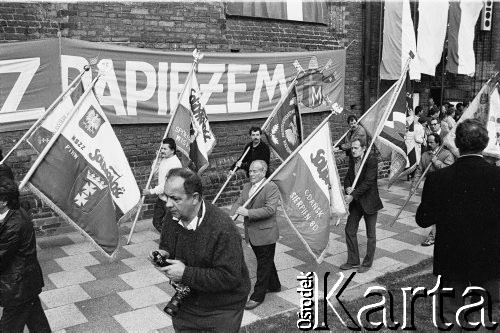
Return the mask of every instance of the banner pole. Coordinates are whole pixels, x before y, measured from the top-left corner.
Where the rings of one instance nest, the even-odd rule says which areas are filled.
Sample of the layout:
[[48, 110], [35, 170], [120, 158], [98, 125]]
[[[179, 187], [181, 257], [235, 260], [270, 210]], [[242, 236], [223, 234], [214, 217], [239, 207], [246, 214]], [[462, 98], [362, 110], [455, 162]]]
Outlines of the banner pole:
[[88, 88], [82, 95], [75, 106], [71, 110], [67, 117], [59, 128], [54, 134], [35, 161], [33, 165], [27, 173], [23, 179], [19, 186], [19, 191], [24, 187], [36, 170], [37, 168], [45, 157], [48, 152], [52, 147], [57, 139], [74, 115], [75, 112], [81, 105], [86, 96], [91, 92], [93, 87], [102, 74], [99, 73]]
[[[162, 139], [162, 141], [166, 138], [170, 130], [173, 120], [183, 96], [194, 72], [198, 62], [202, 57], [201, 53], [194, 49], [193, 54], [194, 60], [192, 66], [185, 83], [181, 93], [176, 104], [176, 106], [173, 112]], [[140, 214], [143, 205], [145, 200], [145, 195], [141, 195], [141, 199], [127, 240], [126, 244], [128, 245], [130, 242]], [[145, 188], [149, 188], [151, 183], [156, 165], [158, 163], [161, 146], [156, 150], [156, 155], [154, 160], [152, 166]]]
[[[212, 202], [212, 204], [215, 204], [217, 200], [229, 182], [232, 177], [235, 173], [238, 168], [236, 165], [230, 172], [225, 182], [215, 197]], [[242, 161], [250, 150], [250, 147], [248, 147], [242, 156], [239, 160], [240, 161]]]
[[[250, 202], [258, 193], [264, 186], [268, 184], [277, 173], [297, 154], [304, 145], [308, 143], [311, 139], [329, 120], [331, 116], [339, 112], [333, 109], [330, 114], [324, 119], [306, 139], [296, 148], [278, 168], [261, 184], [249, 198], [241, 207], [246, 207]], [[231, 219], [235, 220], [238, 216], [238, 214], [234, 214]]]
[[84, 71], [79, 74], [71, 83], [66, 90], [61, 93], [47, 109], [43, 115], [33, 124], [23, 136], [11, 149], [4, 157], [0, 162], [1, 166], [4, 162], [21, 143], [30, 135], [31, 135], [41, 122], [52, 112], [55, 107], [67, 94], [81, 79], [85, 72], [89, 71], [90, 67], [89, 65], [84, 66]]

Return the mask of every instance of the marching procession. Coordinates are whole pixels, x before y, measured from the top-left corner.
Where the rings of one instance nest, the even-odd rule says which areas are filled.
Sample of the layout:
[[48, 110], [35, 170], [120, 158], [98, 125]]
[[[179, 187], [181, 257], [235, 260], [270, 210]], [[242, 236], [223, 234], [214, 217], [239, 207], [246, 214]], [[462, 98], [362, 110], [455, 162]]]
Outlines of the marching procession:
[[[123, 332], [240, 332], [248, 324], [287, 310], [299, 319], [294, 327], [282, 331], [319, 329], [319, 304], [325, 304], [323, 329], [329, 329], [326, 316], [329, 305], [347, 331], [353, 329], [339, 315], [329, 300], [347, 273], [358, 289], [382, 276], [431, 258], [436, 287], [424, 295], [434, 297], [432, 319], [435, 330], [495, 330], [500, 320], [500, 75], [492, 69], [462, 96], [444, 91], [445, 72], [468, 83], [480, 66], [475, 58], [474, 29], [491, 19], [493, 5], [480, 1], [442, 1], [434, 7], [423, 1], [385, 1], [378, 7], [369, 2], [301, 1], [176, 3], [142, 4], [40, 4], [41, 11], [59, 7], [58, 15], [79, 16], [68, 25], [77, 30], [91, 14], [81, 8], [96, 8], [95, 15], [107, 22], [126, 9], [130, 16], [121, 18], [123, 26], [153, 22], [158, 34], [182, 21], [185, 30], [193, 24], [209, 33], [216, 33], [188, 15], [199, 15], [214, 25], [213, 16], [199, 14], [214, 11], [236, 31], [247, 24], [285, 24], [331, 33], [340, 12], [353, 5], [363, 14], [363, 42], [346, 38], [337, 46], [289, 48], [273, 52], [240, 52], [235, 43], [229, 51], [195, 43], [160, 51], [150, 47], [123, 45], [121, 40], [96, 40], [61, 34], [60, 22], [57, 37], [18, 41], [14, 13], [28, 11], [31, 5], [14, 2], [0, 6], [1, 48], [0, 61], [0, 332]], [[370, 18], [376, 7], [380, 12], [376, 89], [370, 89]], [[392, 328], [387, 322], [383, 299], [383, 321], [363, 323], [358, 313], [359, 326], [398, 329], [391, 310]], [[427, 76], [434, 77], [440, 65], [441, 90], [422, 89]], [[359, 50], [364, 65], [351, 63], [353, 50]], [[350, 79], [354, 67], [362, 74]], [[282, 28], [280, 34], [298, 34]], [[326, 289], [319, 301], [319, 287]]]

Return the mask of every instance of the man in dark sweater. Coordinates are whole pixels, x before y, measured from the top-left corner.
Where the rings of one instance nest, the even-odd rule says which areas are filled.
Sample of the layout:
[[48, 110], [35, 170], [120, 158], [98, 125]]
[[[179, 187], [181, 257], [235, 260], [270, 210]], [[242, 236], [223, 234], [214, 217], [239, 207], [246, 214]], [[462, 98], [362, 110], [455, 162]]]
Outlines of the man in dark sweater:
[[167, 262], [172, 264], [161, 269], [171, 281], [190, 287], [190, 294], [182, 302], [177, 315], [172, 318], [174, 329], [178, 331], [207, 330], [221, 332], [238, 332], [241, 324], [244, 308], [250, 289], [249, 273], [244, 258], [241, 237], [230, 217], [220, 209], [203, 200], [201, 179], [197, 174], [188, 169], [177, 168], [169, 171], [165, 185], [165, 189], [167, 213], [163, 221], [159, 250], [162, 255], [169, 255]]
[[[262, 132], [261, 128], [257, 127], [251, 127], [249, 131], [252, 141], [247, 144], [244, 149], [242, 155], [238, 159], [232, 166], [231, 169], [232, 170], [236, 167], [239, 169], [244, 169], [249, 177], [249, 168], [252, 162], [256, 160], [262, 160], [266, 162], [267, 166], [271, 165], [270, 164], [270, 150], [267, 144], [263, 143], [261, 139]], [[269, 177], [270, 173], [269, 166], [266, 172], [266, 178]], [[249, 149], [248, 153], [245, 155], [246, 150]]]

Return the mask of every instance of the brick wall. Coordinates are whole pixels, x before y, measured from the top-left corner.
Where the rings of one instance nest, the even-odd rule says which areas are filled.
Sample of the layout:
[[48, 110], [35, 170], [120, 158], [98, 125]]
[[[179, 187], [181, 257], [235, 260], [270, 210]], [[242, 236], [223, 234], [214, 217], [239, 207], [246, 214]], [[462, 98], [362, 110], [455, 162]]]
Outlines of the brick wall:
[[[124, 3], [113, 2], [41, 3], [0, 3], [0, 43], [60, 36], [96, 42], [114, 43], [127, 46], [160, 49], [171, 51], [189, 51], [196, 47], [205, 52], [271, 52], [324, 50], [344, 47], [354, 39], [358, 40], [347, 51], [345, 98], [345, 105], [362, 104], [362, 71], [363, 19], [361, 2], [342, 1], [328, 4], [328, 25], [226, 16], [224, 2], [170, 2]], [[217, 144], [211, 157], [211, 167], [202, 175], [208, 200], [213, 198], [224, 181], [230, 166], [238, 158], [249, 139], [247, 131], [253, 125], [261, 125], [265, 119], [254, 119], [245, 121], [217, 122], [210, 123], [217, 138]], [[118, 125], [114, 127], [140, 187], [145, 185], [157, 145], [165, 130], [165, 125]], [[34, 215], [38, 233], [49, 233], [66, 229], [66, 224], [48, 207], [26, 190], [23, 197]], [[24, 143], [8, 161], [20, 180], [33, 159], [33, 151]], [[242, 172], [236, 176], [217, 203], [223, 205], [230, 204], [246, 180]], [[330, 123], [334, 139], [340, 137], [347, 128], [346, 120], [347, 114], [333, 117]], [[3, 133], [0, 137], [0, 145], [6, 153], [24, 133], [22, 131]], [[327, 113], [303, 115], [304, 134], [309, 134]], [[152, 213], [153, 198], [147, 198], [143, 217], [149, 217]], [[344, 161], [338, 164], [342, 177], [347, 169]], [[274, 158], [271, 167], [277, 167], [278, 161]]]

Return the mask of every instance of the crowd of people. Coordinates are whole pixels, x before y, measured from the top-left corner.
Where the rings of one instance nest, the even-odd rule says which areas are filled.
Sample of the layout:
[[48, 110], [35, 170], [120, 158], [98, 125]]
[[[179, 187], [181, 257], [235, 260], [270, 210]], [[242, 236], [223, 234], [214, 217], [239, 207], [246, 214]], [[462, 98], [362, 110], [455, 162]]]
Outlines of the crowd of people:
[[[281, 291], [281, 284], [274, 260], [279, 231], [276, 215], [280, 195], [277, 186], [266, 179], [269, 175], [270, 149], [261, 139], [262, 129], [253, 126], [249, 132], [251, 140], [230, 170], [244, 169], [249, 178], [229, 213], [204, 200], [201, 178], [191, 170], [183, 168], [176, 154], [176, 145], [173, 139], [163, 139], [155, 173], [158, 178], [157, 185], [143, 190], [143, 195], [156, 195], [153, 224], [160, 233], [160, 247], [151, 251], [149, 257], [153, 262], [159, 254], [167, 264], [157, 266], [172, 282], [178, 291], [182, 288], [182, 305], [172, 320], [176, 332], [197, 331], [237, 332], [241, 325], [244, 309], [252, 310], [264, 302], [267, 293]], [[455, 143], [461, 154], [457, 161], [450, 151], [440, 148], [445, 135], [454, 127], [464, 108], [463, 104], [443, 106], [440, 110], [431, 99], [425, 116], [422, 107], [416, 106], [414, 139], [423, 152], [409, 189], [415, 190], [416, 180], [429, 168], [416, 218], [418, 225], [433, 228], [422, 246], [434, 245], [434, 274], [443, 276], [444, 285], [460, 290], [455, 298], [450, 298], [442, 305], [446, 320], [453, 321], [453, 313], [462, 303], [461, 293], [471, 284], [482, 287], [492, 295], [493, 317], [498, 321], [500, 258], [499, 232], [500, 202], [500, 169], [486, 162], [481, 155], [488, 141], [487, 130], [478, 120], [465, 120], [457, 126]], [[42, 272], [37, 260], [35, 234], [31, 219], [19, 205], [19, 195], [11, 169], [4, 163], [0, 168], [0, 305], [4, 307], [0, 325], [0, 332], [22, 332], [26, 324], [31, 331], [49, 332], [50, 328], [38, 298], [43, 286]], [[372, 267], [376, 246], [376, 225], [378, 212], [383, 206], [378, 190], [378, 160], [367, 148], [367, 136], [356, 115], [348, 115], [349, 131], [341, 146], [350, 162], [344, 181], [345, 201], [350, 207], [345, 229], [347, 252], [346, 262], [339, 267], [343, 270], [357, 269], [357, 273], [365, 273]], [[244, 221], [244, 240], [250, 245], [257, 260], [257, 277], [252, 294], [248, 270], [243, 253], [242, 240], [233, 220], [232, 214], [242, 216]], [[361, 262], [356, 234], [362, 217], [366, 221], [367, 253]], [[365, 164], [360, 164], [365, 155], [369, 154]]]

